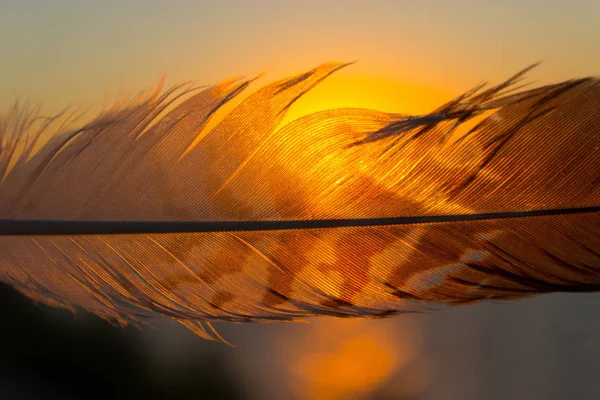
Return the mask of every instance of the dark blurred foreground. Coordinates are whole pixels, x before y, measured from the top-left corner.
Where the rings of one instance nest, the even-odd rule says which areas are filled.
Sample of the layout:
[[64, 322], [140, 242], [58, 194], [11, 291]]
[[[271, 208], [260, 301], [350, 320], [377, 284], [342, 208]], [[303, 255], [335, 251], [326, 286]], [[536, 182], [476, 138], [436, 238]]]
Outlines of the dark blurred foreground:
[[[244, 399], [234, 378], [230, 375], [221, 358], [208, 350], [203, 357], [197, 357], [185, 363], [161, 364], [147, 354], [140, 342], [143, 332], [131, 326], [125, 328], [115, 327], [105, 321], [80, 311], [76, 315], [67, 310], [61, 310], [37, 304], [5, 285], [0, 285], [0, 306], [2, 346], [0, 356], [0, 399], [140, 398]], [[222, 346], [215, 343], [215, 349], [219, 350]]]

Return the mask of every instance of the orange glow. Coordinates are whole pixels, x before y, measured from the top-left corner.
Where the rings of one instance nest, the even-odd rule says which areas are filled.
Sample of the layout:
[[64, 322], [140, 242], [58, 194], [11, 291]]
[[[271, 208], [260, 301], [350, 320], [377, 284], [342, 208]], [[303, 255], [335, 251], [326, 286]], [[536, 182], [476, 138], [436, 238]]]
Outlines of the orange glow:
[[352, 71], [357, 65], [350, 65], [327, 79], [303, 96], [293, 105], [281, 124], [283, 125], [305, 115], [318, 111], [337, 108], [365, 108], [401, 114], [417, 114], [429, 112], [454, 96], [456, 94], [418, 84], [383, 76], [377, 76], [361, 75]]
[[[398, 114], [405, 114], [416, 115], [430, 112], [444, 103], [455, 97], [458, 93], [443, 89], [430, 87], [423, 83], [413, 83], [407, 75], [403, 81], [392, 77], [363, 74], [357, 63], [346, 67], [328, 77], [299, 98], [289, 109], [278, 126], [280, 128], [293, 121], [306, 115], [324, 110], [344, 108], [362, 108]], [[258, 79], [232, 101], [221, 107], [211, 118], [190, 148], [196, 145], [201, 137], [212, 129], [239, 104], [251, 94], [263, 86], [280, 78], [277, 74], [267, 72], [260, 74]], [[293, 70], [290, 74], [299, 72], [299, 70]]]
[[[395, 320], [372, 321], [368, 320], [344, 320], [328, 318], [316, 320], [308, 326], [309, 332], [294, 334], [294, 339], [285, 334], [280, 339], [282, 357], [290, 367], [288, 371], [289, 385], [299, 399], [318, 399], [333, 400], [351, 398], [362, 398], [377, 390], [396, 393], [405, 392], [418, 393], [427, 385], [428, 375], [420, 363], [418, 368], [409, 368], [408, 375], [411, 382], [405, 383], [406, 379], [402, 379], [405, 388], [398, 388], [390, 382], [400, 372], [413, 365], [420, 355], [420, 328], [413, 320], [406, 319], [402, 322]], [[290, 349], [290, 343], [297, 344]]]

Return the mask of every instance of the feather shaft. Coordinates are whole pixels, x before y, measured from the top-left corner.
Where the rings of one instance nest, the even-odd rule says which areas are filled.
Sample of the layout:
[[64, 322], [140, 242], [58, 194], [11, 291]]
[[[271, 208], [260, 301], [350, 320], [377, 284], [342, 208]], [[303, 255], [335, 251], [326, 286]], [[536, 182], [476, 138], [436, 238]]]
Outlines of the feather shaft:
[[349, 227], [361, 227], [391, 225], [407, 225], [503, 219], [514, 218], [526, 218], [546, 216], [596, 213], [600, 212], [600, 207], [590, 207], [506, 212], [494, 213], [443, 215], [387, 218], [349, 219], [263, 221], [234, 221], [202, 222], [180, 221], [67, 221], [45, 220], [0, 220], [0, 235], [19, 236], [26, 235], [94, 235], [178, 233], [211, 232], [231, 232], [309, 229]]

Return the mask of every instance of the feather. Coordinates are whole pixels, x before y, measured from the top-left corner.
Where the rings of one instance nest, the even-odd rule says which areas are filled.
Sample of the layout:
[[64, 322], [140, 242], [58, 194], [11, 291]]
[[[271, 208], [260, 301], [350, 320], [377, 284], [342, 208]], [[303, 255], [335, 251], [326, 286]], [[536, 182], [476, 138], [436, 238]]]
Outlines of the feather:
[[[385, 317], [396, 313], [494, 299], [515, 299], [547, 292], [599, 290], [600, 282], [600, 86], [595, 78], [577, 79], [528, 90], [515, 87], [529, 68], [493, 88], [477, 87], [424, 116], [409, 116], [362, 109], [337, 109], [314, 113], [278, 128], [286, 111], [298, 98], [345, 64], [327, 63], [305, 73], [270, 84], [252, 93], [210, 129], [206, 126], [215, 113], [249, 85], [249, 80], [231, 80], [206, 88], [175, 87], [161, 94], [161, 88], [118, 103], [78, 129], [71, 129], [76, 114], [42, 119], [35, 108], [15, 105], [0, 121], [0, 279], [35, 300], [62, 307], [81, 307], [111, 321], [141, 323], [157, 313], [175, 319], [205, 338], [219, 338], [210, 322], [291, 321], [312, 316]], [[55, 119], [64, 121], [43, 145], [39, 141]]]

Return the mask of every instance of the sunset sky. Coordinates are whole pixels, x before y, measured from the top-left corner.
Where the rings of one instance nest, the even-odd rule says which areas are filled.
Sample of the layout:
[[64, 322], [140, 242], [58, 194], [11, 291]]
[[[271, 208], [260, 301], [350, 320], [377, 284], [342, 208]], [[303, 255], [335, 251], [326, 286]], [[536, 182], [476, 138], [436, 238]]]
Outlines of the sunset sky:
[[[133, 93], [156, 84], [161, 74], [167, 73], [167, 84], [190, 80], [205, 86], [235, 76], [251, 77], [266, 72], [254, 87], [332, 60], [357, 62], [334, 75], [295, 104], [287, 120], [316, 110], [339, 107], [365, 107], [400, 113], [423, 113], [484, 80], [496, 83], [532, 63], [544, 62], [528, 75], [530, 81], [539, 84], [600, 73], [600, 0], [519, 0], [490, 1], [476, 0], [450, 1], [351, 0], [91, 1], [59, 1], [3, 0], [0, 6], [0, 110], [5, 110], [16, 98], [43, 102], [45, 112], [53, 113], [69, 105], [89, 108], [92, 114], [124, 93]], [[285, 388], [299, 398], [335, 399], [384, 387], [391, 399], [418, 395], [434, 379], [448, 390], [465, 394], [454, 379], [434, 374], [446, 363], [431, 346], [444, 342], [433, 332], [447, 330], [450, 317], [431, 324], [408, 315], [401, 325], [396, 319], [382, 322], [321, 322], [296, 329], [289, 325], [279, 328], [224, 328], [238, 348], [233, 367], [267, 397]], [[489, 316], [475, 332], [454, 328], [456, 346], [477, 343], [482, 348], [483, 336], [503, 335], [488, 328], [495, 322]], [[207, 346], [182, 329], [169, 332], [170, 351], [153, 339], [151, 345], [173, 353], [186, 346]], [[545, 325], [553, 324], [550, 310], [558, 303], [545, 303], [540, 299], [530, 304]], [[542, 370], [532, 380], [552, 392], [551, 382]], [[539, 349], [539, 365], [556, 362], [543, 347]], [[483, 305], [471, 314], [462, 314], [463, 322], [486, 313]], [[323, 384], [321, 371], [335, 370], [338, 374]], [[468, 359], [468, 355], [454, 353], [446, 348], [448, 357]], [[459, 376], [468, 376], [475, 371], [459, 368]], [[536, 344], [535, 330], [526, 343]], [[520, 321], [526, 324], [527, 314], [522, 312]], [[267, 361], [252, 364], [258, 356]], [[458, 395], [445, 398], [479, 398]]]
[[0, 68], [0, 105], [3, 109], [17, 96], [35, 101], [43, 100], [46, 110], [53, 111], [68, 105], [91, 106], [93, 112], [123, 91], [131, 93], [154, 84], [162, 73], [167, 73], [167, 84], [191, 79], [201, 84], [211, 84], [232, 76], [251, 76], [267, 71], [262, 83], [290, 74], [300, 72], [330, 60], [358, 62], [342, 71], [297, 105], [292, 116], [321, 108], [344, 106], [374, 107], [395, 112], [415, 112], [429, 109], [443, 100], [484, 80], [495, 82], [533, 62], [545, 61], [530, 77], [531, 81], [544, 82], [598, 73], [600, 66], [599, 2], [592, 0], [559, 1], [549, 0], [486, 2], [473, 0], [453, 1], [262, 0], [186, 1], [24, 1], [8, 0], [0, 5], [0, 47], [3, 53]]

